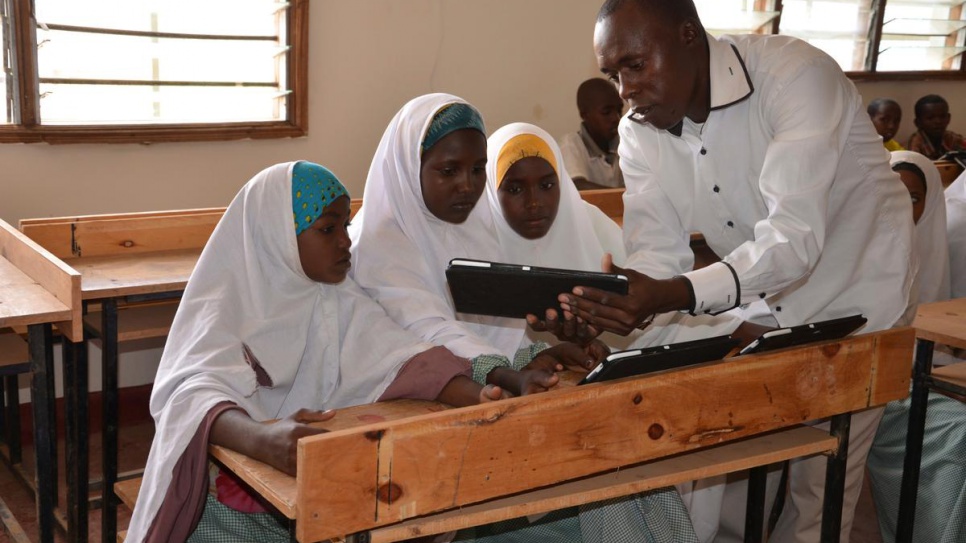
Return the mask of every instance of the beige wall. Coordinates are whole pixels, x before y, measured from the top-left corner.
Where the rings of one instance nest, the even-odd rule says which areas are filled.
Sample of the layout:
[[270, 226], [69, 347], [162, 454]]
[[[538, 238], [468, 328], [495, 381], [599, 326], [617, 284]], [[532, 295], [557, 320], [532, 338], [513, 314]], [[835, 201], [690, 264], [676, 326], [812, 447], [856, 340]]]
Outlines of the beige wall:
[[[353, 194], [360, 197], [369, 161], [388, 120], [405, 101], [424, 92], [445, 91], [463, 96], [481, 109], [490, 130], [512, 121], [531, 121], [558, 136], [578, 126], [573, 94], [579, 81], [597, 74], [591, 43], [594, 19], [600, 0], [313, 0], [310, 12], [310, 131], [306, 138], [263, 141], [137, 145], [0, 145], [0, 218], [15, 224], [21, 218], [227, 205], [239, 187], [255, 172], [273, 163], [304, 158], [328, 165], [342, 178]], [[862, 83], [859, 88], [867, 100], [882, 95], [898, 99], [907, 112], [900, 135], [903, 141], [911, 131], [911, 105], [922, 93], [939, 92], [952, 102], [953, 128], [966, 133], [966, 83], [922, 83]], [[122, 386], [150, 382], [159, 354], [158, 349], [126, 353], [124, 357], [137, 357], [137, 364], [122, 363]], [[98, 389], [99, 375], [94, 364], [92, 383]]]

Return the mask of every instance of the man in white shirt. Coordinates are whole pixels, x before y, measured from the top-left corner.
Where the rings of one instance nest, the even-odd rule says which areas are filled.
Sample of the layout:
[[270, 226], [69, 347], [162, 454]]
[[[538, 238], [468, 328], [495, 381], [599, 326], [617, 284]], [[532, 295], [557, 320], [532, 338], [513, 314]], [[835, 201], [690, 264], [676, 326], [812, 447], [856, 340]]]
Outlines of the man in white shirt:
[[[624, 237], [628, 252], [629, 295], [621, 297], [586, 288], [561, 296], [564, 309], [599, 329], [627, 333], [656, 313], [678, 310], [715, 314], [763, 299], [771, 311], [758, 323], [785, 326], [861, 313], [869, 319], [863, 333], [909, 322], [915, 270], [910, 203], [854, 87], [831, 57], [803, 42], [784, 36], [727, 36], [717, 39], [705, 33], [691, 0], [608, 0], [599, 12], [594, 41], [598, 63], [604, 75], [616, 83], [632, 111], [621, 121], [619, 154], [627, 190], [625, 194]], [[789, 499], [770, 541], [818, 542], [826, 460], [821, 457], [791, 463]], [[882, 409], [853, 415], [841, 541], [847, 541], [866, 456]], [[700, 232], [722, 261], [695, 271], [688, 243], [690, 231]]]
[[592, 78], [585, 81], [577, 88], [577, 106], [582, 121], [580, 130], [566, 134], [559, 141], [566, 169], [579, 190], [609, 188], [618, 188], [624, 186], [617, 153], [618, 141], [617, 133], [619, 122], [623, 114], [624, 104], [613, 85], [607, 81], [599, 78]]

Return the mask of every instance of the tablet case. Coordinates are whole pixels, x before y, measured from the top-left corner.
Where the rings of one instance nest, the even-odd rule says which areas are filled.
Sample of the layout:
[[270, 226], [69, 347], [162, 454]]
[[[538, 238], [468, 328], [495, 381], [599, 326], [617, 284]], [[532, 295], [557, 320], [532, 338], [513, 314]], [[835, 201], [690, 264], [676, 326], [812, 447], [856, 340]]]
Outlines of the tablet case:
[[867, 319], [862, 314], [856, 315], [768, 331], [739, 352], [738, 355], [757, 353], [820, 341], [844, 338], [866, 323]]
[[592, 287], [626, 295], [628, 286], [627, 278], [621, 275], [479, 261], [467, 259], [452, 259], [446, 270], [446, 276], [457, 312], [516, 318], [523, 318], [530, 313], [542, 318], [548, 308], [561, 310], [557, 298], [560, 293], [570, 293], [575, 286]]
[[580, 381], [578, 385], [612, 380], [626, 377], [643, 375], [653, 372], [684, 367], [700, 363], [721, 359], [739, 344], [739, 340], [728, 335], [642, 349], [622, 351], [610, 354], [603, 362]]

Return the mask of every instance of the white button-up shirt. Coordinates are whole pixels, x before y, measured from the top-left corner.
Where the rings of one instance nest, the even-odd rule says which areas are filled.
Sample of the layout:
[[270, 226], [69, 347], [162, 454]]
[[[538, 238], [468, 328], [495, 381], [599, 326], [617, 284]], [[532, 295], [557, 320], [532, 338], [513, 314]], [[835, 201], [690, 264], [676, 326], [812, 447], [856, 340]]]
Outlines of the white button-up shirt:
[[[789, 37], [749, 35], [709, 37], [711, 110], [706, 122], [700, 125], [684, 119], [679, 135], [625, 118], [621, 120], [619, 153], [625, 180], [624, 240], [628, 250], [628, 266], [659, 279], [684, 274], [692, 283], [696, 313], [717, 312], [764, 298], [780, 326], [788, 326], [860, 313], [870, 319], [865, 331], [889, 328], [901, 320], [908, 308], [917, 264], [912, 253], [913, 225], [908, 193], [889, 166], [889, 156], [870, 121], [857, 90], [831, 58], [806, 43]], [[699, 231], [723, 261], [694, 272], [689, 240], [689, 232]]]

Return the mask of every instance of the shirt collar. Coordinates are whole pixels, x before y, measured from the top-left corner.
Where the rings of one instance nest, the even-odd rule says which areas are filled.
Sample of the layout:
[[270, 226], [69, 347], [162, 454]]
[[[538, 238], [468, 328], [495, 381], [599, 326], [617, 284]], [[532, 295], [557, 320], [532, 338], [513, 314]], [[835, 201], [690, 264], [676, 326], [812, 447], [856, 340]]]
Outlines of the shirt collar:
[[579, 134], [591, 157], [603, 157], [607, 158], [616, 155], [616, 151], [618, 138], [616, 138], [610, 142], [608, 149], [601, 149], [594, 139], [589, 133], [586, 128], [586, 126], [582, 121]]
[[[711, 111], [728, 107], [744, 100], [750, 96], [754, 91], [753, 85], [744, 63], [735, 45], [729, 41], [719, 40], [708, 33], [710, 99]], [[683, 121], [667, 130], [677, 137], [681, 136], [683, 125]]]

